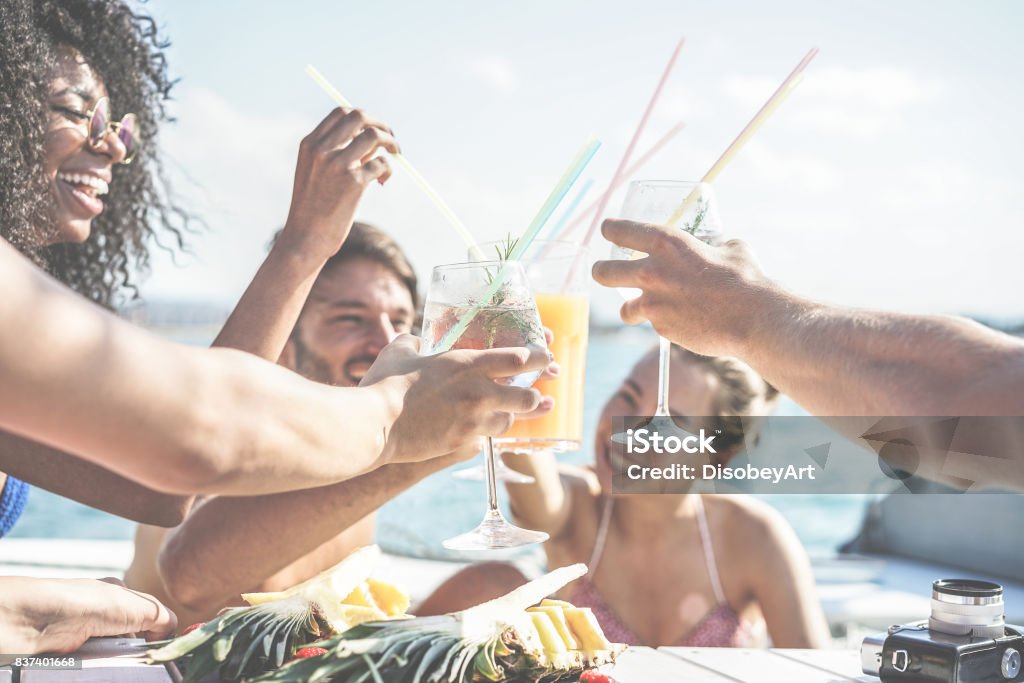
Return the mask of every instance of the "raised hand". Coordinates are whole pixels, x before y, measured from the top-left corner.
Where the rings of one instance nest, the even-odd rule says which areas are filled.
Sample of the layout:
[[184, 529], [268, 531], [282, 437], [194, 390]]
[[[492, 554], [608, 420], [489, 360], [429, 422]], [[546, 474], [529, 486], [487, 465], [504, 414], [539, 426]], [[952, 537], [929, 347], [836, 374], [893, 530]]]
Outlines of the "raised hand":
[[338, 251], [348, 234], [360, 199], [371, 182], [385, 183], [391, 174], [386, 158], [377, 154], [381, 148], [396, 154], [399, 148], [389, 127], [358, 109], [336, 108], [300, 143], [289, 216], [279, 241], [306, 254], [325, 261]]

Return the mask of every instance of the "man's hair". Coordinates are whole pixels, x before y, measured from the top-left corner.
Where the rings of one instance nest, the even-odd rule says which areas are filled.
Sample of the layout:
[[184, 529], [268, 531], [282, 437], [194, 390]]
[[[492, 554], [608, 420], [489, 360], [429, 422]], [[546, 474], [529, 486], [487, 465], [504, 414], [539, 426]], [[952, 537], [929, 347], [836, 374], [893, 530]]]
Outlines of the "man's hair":
[[[164, 170], [157, 152], [158, 125], [170, 119], [165, 109], [173, 82], [168, 75], [164, 51], [168, 44], [159, 35], [154, 20], [120, 0], [3, 0], [0, 4], [0, 142], [0, 235], [34, 262], [73, 289], [107, 308], [136, 293], [135, 277], [147, 272], [152, 245], [182, 248], [195, 219], [175, 203], [164, 178]], [[116, 113], [135, 112], [144, 143], [132, 164], [113, 168], [113, 193], [104, 198], [105, 210], [93, 220], [90, 238], [85, 243], [44, 246], [53, 235], [52, 199], [45, 171], [44, 139], [48, 126], [50, 85], [60, 46], [76, 49], [103, 80]]]
[[[370, 224], [356, 221], [352, 225], [348, 236], [339, 251], [326, 261], [321, 273], [327, 272], [345, 262], [360, 258], [369, 260], [379, 264], [394, 274], [409, 291], [415, 311], [419, 309], [418, 280], [416, 274], [406, 254], [392, 237], [382, 230]], [[278, 231], [271, 240], [271, 247], [280, 237], [282, 231]]]
[[393, 273], [408, 290], [412, 299], [414, 310], [418, 309], [419, 305], [417, 276], [406, 254], [392, 237], [382, 230], [370, 224], [354, 221], [350, 232], [340, 250], [325, 263], [323, 271], [326, 272], [339, 265], [352, 260], [362, 258], [378, 263]]
[[713, 416], [712, 429], [722, 430], [716, 442], [728, 451], [743, 446], [745, 437], [750, 444], [757, 443], [762, 420], [749, 418], [763, 416], [773, 411], [779, 395], [779, 391], [748, 365], [737, 358], [700, 355], [672, 344], [673, 360], [693, 364], [702, 369], [717, 381], [718, 387], [712, 404]]

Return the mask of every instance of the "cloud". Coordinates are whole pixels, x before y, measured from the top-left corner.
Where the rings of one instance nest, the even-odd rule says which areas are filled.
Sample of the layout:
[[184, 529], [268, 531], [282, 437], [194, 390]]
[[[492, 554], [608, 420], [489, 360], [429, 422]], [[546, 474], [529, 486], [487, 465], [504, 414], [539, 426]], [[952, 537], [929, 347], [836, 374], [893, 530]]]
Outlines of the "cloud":
[[841, 189], [843, 183], [842, 172], [836, 165], [815, 157], [775, 152], [755, 140], [750, 142], [744, 151], [746, 161], [757, 174], [765, 181], [769, 181], [774, 185], [788, 187], [793, 193], [803, 191], [817, 193], [833, 192]]
[[503, 94], [510, 94], [515, 92], [519, 89], [521, 81], [520, 73], [514, 62], [508, 59], [492, 55], [473, 57], [467, 63], [470, 73], [492, 89]]
[[196, 258], [178, 258], [179, 268], [158, 250], [147, 292], [197, 299], [234, 300], [264, 256], [267, 242], [286, 218], [299, 140], [315, 125], [295, 114], [271, 117], [250, 113], [210, 89], [184, 89], [174, 106], [177, 123], [161, 132], [161, 149], [169, 164], [173, 186], [189, 209], [204, 220], [210, 229], [191, 239]]
[[[860, 138], [875, 138], [913, 118], [911, 110], [933, 104], [946, 90], [941, 81], [920, 77], [906, 70], [884, 67], [857, 69], [837, 66], [808, 71], [803, 82], [791, 97], [787, 119], [800, 126], [831, 134], [838, 133], [851, 134]], [[778, 81], [762, 78], [733, 77], [726, 79], [722, 87], [725, 94], [753, 112], [764, 103], [778, 85]]]

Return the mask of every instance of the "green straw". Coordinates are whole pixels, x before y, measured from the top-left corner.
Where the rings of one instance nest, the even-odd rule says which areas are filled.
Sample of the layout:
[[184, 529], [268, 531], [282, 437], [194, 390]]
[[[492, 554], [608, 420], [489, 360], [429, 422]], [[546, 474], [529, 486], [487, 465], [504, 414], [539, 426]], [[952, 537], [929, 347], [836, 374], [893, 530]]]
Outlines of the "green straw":
[[[594, 136], [590, 136], [581, 148], [524, 233], [517, 241], [506, 262], [518, 261], [533, 242], [535, 238], [594, 156], [601, 144]], [[446, 334], [434, 351], [440, 353], [450, 350], [482, 309], [509, 277], [508, 268], [503, 263], [484, 294], [480, 302], [466, 312]]]

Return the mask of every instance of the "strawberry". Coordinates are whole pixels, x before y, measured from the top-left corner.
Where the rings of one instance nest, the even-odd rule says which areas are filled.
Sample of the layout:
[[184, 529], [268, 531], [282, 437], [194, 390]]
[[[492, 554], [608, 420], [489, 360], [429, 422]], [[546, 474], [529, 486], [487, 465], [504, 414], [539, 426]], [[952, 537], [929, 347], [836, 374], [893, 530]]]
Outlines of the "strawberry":
[[601, 673], [596, 670], [587, 670], [580, 676], [579, 683], [616, 683], [615, 679], [606, 674]]
[[294, 659], [303, 659], [326, 654], [328, 650], [321, 647], [303, 647], [295, 652]]
[[183, 636], [188, 634], [205, 625], [206, 622], [197, 622], [187, 627], [181, 634]]

